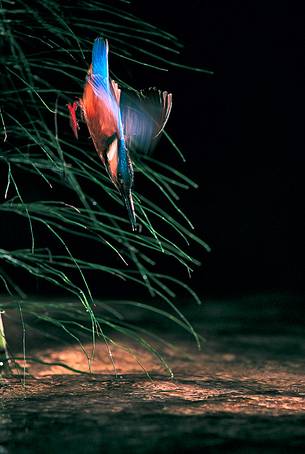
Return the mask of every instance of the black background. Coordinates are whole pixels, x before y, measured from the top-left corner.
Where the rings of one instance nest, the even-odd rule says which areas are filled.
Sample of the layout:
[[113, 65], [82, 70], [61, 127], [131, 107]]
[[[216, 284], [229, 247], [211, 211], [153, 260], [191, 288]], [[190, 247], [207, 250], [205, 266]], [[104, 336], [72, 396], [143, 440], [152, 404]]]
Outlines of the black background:
[[[150, 2], [135, 0], [128, 8], [135, 14], [164, 29], [177, 35], [184, 44], [178, 62], [213, 70], [213, 75], [174, 68], [162, 73], [131, 64], [130, 73], [139, 89], [153, 84], [173, 92], [173, 109], [167, 128], [184, 152], [188, 162], [184, 164], [161, 141], [155, 156], [185, 172], [199, 183], [199, 189], [183, 193], [180, 202], [196, 227], [195, 233], [204, 238], [213, 250], [208, 255], [199, 248], [193, 251], [202, 262], [202, 267], [193, 273], [192, 284], [201, 294], [218, 293], [270, 291], [284, 291], [301, 292], [304, 288], [303, 266], [304, 248], [303, 198], [304, 188], [304, 41], [304, 16], [301, 8], [283, 3], [275, 5], [250, 2], [189, 1], [185, 2], [156, 1]], [[6, 220], [7, 237], [21, 238], [23, 232]], [[113, 55], [113, 65], [117, 69], [118, 62]], [[179, 273], [173, 264], [172, 273]], [[3, 245], [7, 242], [3, 234]]]
[[202, 292], [220, 293], [254, 291], [301, 291], [304, 287], [303, 261], [304, 257], [304, 141], [304, 42], [303, 33], [304, 15], [300, 5], [277, 2], [227, 2], [198, 0], [185, 2], [154, 2], [149, 9], [140, 2], [136, 3], [138, 11], [152, 22], [176, 34], [186, 44], [181, 56], [182, 62], [214, 70], [213, 76], [180, 70], [170, 72], [167, 76], [174, 94], [174, 105], [170, 126], [187, 159], [186, 170], [200, 185], [199, 190], [186, 195], [183, 200], [184, 207], [190, 213], [199, 233], [212, 246], [212, 252], [203, 258], [203, 268], [192, 277]]

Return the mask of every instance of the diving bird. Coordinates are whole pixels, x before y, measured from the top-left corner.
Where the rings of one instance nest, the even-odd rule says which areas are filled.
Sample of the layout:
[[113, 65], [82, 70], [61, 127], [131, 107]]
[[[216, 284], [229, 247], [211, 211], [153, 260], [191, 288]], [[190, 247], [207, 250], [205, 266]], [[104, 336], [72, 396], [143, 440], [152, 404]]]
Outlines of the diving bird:
[[137, 225], [132, 193], [134, 175], [131, 157], [133, 153], [150, 153], [155, 146], [161, 134], [168, 119], [172, 105], [172, 94], [153, 88], [138, 91], [130, 90], [122, 90], [115, 81], [109, 77], [108, 54], [108, 40], [98, 37], [94, 42], [92, 53], [92, 62], [88, 70], [82, 98], [68, 105], [70, 116], [70, 123], [77, 139], [79, 126], [76, 114], [77, 108], [81, 109], [83, 119], [87, 125], [89, 132], [98, 155], [103, 163], [111, 180], [119, 192], [126, 207], [132, 230], [136, 230]]

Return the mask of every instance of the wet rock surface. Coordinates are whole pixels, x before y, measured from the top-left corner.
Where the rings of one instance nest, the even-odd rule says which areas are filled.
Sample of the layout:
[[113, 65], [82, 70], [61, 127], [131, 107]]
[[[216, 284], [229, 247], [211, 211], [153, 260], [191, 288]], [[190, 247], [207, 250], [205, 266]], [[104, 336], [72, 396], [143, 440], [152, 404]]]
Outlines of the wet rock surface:
[[[93, 373], [80, 375], [69, 373], [58, 366], [31, 365], [35, 378], [16, 376], [2, 379], [0, 389], [1, 398], [0, 417], [0, 453], [65, 452], [144, 452], [287, 452], [302, 451], [305, 447], [305, 327], [302, 303], [291, 296], [280, 297], [260, 295], [253, 298], [207, 302], [199, 312], [190, 313], [196, 328], [207, 339], [200, 353], [188, 338], [184, 338], [177, 327], [168, 332], [168, 336], [176, 347], [175, 351], [167, 348], [165, 355], [175, 374], [172, 380], [150, 354], [138, 351], [150, 378], [143, 371], [142, 367], [130, 356], [118, 349], [113, 351], [117, 372], [115, 376], [104, 345], [97, 345], [96, 358], [92, 366]], [[44, 350], [45, 360], [64, 361], [85, 369], [83, 356], [74, 345], [63, 348]]]

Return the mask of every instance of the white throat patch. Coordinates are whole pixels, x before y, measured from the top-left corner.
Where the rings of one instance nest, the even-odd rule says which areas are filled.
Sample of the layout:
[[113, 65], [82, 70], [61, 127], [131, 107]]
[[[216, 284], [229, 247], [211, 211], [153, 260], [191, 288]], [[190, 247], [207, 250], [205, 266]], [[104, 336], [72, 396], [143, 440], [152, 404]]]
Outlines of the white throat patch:
[[109, 162], [117, 155], [118, 151], [118, 140], [116, 137], [113, 142], [110, 145], [107, 152], [107, 157]]

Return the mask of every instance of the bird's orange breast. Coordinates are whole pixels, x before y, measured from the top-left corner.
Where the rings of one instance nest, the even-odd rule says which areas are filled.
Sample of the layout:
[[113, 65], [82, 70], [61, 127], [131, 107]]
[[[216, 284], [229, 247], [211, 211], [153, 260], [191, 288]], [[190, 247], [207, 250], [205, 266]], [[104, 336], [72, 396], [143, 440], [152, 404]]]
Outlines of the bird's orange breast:
[[92, 87], [89, 83], [86, 83], [84, 90], [82, 101], [82, 107], [87, 125], [90, 133], [95, 142], [102, 137], [111, 137], [113, 134], [118, 132], [117, 118], [111, 107], [111, 101], [106, 94], [103, 96], [97, 96]]
[[115, 134], [119, 135], [117, 116], [113, 111], [113, 99], [111, 99], [107, 93], [97, 96], [91, 84], [87, 82], [84, 88], [83, 97], [81, 101], [81, 107], [92, 139], [97, 152], [100, 158], [105, 165], [107, 161], [107, 169], [115, 185], [116, 183], [116, 179], [118, 163], [117, 138], [112, 144], [111, 148], [116, 146], [116, 150], [109, 150], [109, 146], [107, 144], [107, 140]]

